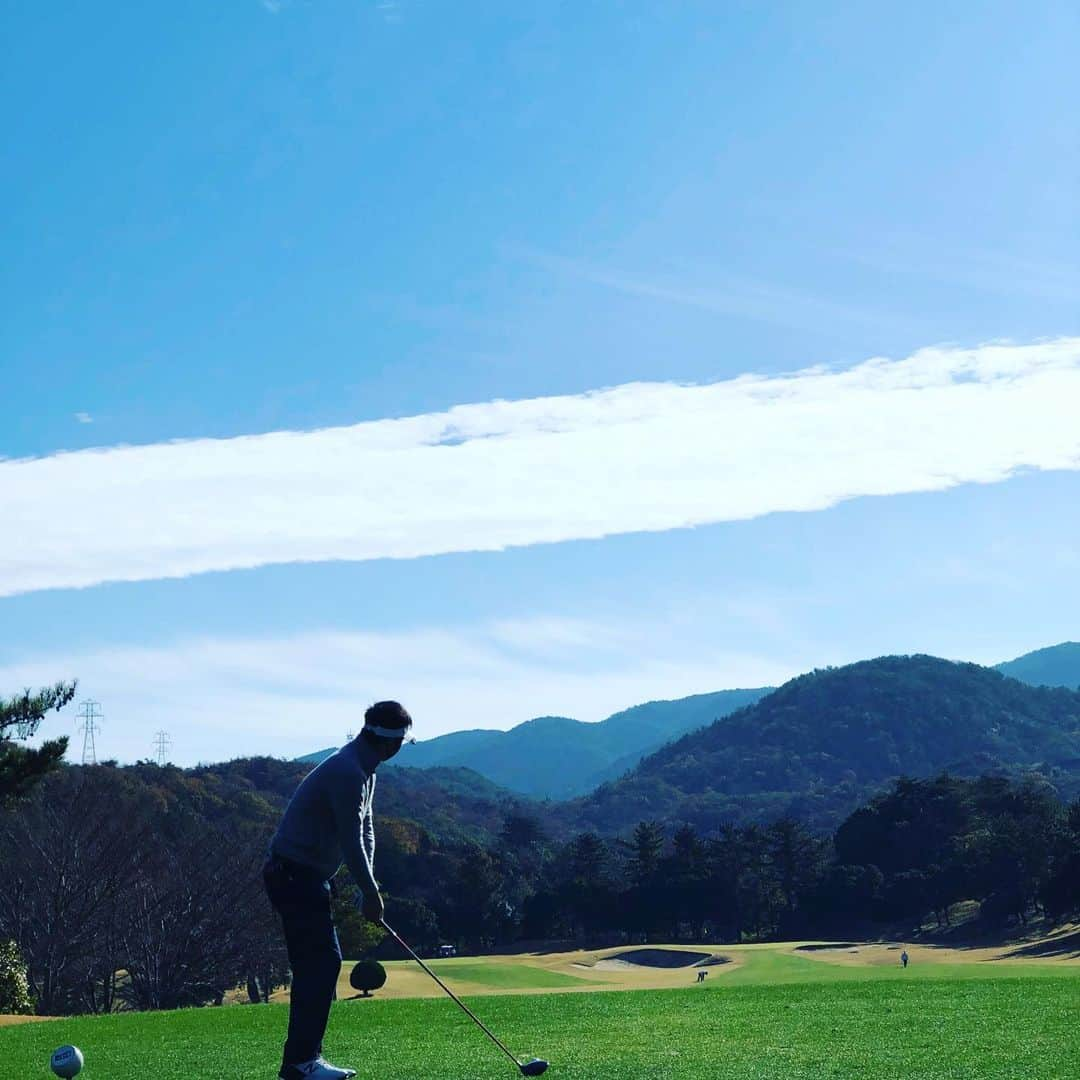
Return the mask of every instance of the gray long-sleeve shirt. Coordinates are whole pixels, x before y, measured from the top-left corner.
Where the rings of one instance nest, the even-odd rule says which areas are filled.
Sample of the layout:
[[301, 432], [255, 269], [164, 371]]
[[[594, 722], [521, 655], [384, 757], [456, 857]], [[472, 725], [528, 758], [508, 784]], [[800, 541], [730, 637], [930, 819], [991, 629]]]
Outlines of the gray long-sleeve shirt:
[[345, 862], [363, 893], [369, 895], [378, 891], [373, 871], [375, 843], [373, 819], [374, 772], [368, 773], [362, 765], [356, 743], [350, 742], [321, 763], [304, 778], [294, 794], [270, 845], [270, 852], [311, 867], [329, 880]]

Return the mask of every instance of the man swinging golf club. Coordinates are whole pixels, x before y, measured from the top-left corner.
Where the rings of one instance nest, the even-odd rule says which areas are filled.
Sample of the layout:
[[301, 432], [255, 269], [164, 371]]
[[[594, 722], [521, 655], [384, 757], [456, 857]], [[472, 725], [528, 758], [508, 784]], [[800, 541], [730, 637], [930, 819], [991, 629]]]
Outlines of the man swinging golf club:
[[382, 701], [367, 708], [363, 730], [354, 739], [316, 767], [299, 785], [271, 842], [263, 874], [269, 899], [282, 918], [292, 976], [290, 1014], [279, 1080], [345, 1080], [356, 1075], [355, 1069], [335, 1067], [322, 1058], [322, 1043], [343, 958], [331, 912], [332, 879], [344, 861], [361, 890], [363, 916], [379, 924], [385, 911], [373, 870], [374, 852], [373, 798], [377, 765], [395, 756], [410, 733], [412, 718], [397, 701]]

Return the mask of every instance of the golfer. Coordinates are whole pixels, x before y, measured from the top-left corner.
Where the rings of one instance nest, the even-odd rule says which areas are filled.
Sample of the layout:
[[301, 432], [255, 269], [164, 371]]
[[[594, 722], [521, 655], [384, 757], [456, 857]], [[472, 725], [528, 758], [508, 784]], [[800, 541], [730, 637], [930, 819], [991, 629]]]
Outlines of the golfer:
[[382, 701], [371, 706], [365, 713], [365, 725], [356, 738], [317, 766], [299, 785], [271, 842], [263, 874], [269, 899], [282, 918], [292, 976], [290, 1014], [279, 1080], [345, 1080], [356, 1075], [355, 1069], [335, 1067], [322, 1058], [322, 1043], [341, 966], [341, 951], [331, 911], [332, 880], [344, 860], [362, 893], [362, 914], [371, 921], [380, 922], [385, 911], [374, 874], [373, 798], [377, 765], [397, 755], [413, 723], [407, 711], [396, 701]]

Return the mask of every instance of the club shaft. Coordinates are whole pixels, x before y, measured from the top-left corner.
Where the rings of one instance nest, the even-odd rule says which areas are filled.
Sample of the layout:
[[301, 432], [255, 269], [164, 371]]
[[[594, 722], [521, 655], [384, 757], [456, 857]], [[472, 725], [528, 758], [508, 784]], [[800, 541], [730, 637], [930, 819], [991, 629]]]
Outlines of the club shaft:
[[407, 944], [383, 919], [381, 925], [409, 954], [423, 969], [460, 1007], [516, 1065], [520, 1069], [521, 1063], [472, 1011]]

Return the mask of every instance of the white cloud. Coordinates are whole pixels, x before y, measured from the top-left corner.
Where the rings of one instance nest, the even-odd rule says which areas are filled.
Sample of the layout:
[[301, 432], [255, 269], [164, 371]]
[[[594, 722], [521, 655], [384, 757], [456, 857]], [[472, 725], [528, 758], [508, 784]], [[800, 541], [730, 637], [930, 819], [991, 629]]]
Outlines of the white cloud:
[[[61, 677], [79, 677], [81, 693], [101, 702], [105, 717], [97, 741], [98, 757], [129, 761], [153, 756], [153, 733], [165, 729], [172, 739], [173, 760], [181, 764], [259, 753], [290, 757], [342, 742], [347, 730], [358, 728], [365, 705], [387, 696], [402, 699], [413, 714], [421, 739], [464, 728], [508, 728], [538, 715], [566, 715], [594, 721], [635, 703], [731, 687], [781, 682], [801, 669], [710, 644], [707, 635], [671, 633], [658, 643], [650, 625], [632, 626], [601, 621], [541, 617], [459, 627], [425, 628], [391, 634], [325, 631], [262, 639], [198, 638], [152, 646], [127, 646], [27, 658], [0, 667], [0, 687], [44, 686]], [[81, 748], [72, 707], [44, 721], [39, 738], [71, 733], [70, 757], [77, 761]]]
[[93, 418], [89, 413], [80, 411], [74, 414], [74, 418], [81, 424], [88, 424], [93, 423]]
[[1029, 344], [927, 348], [902, 361], [874, 358], [848, 370], [812, 369], [780, 377], [746, 376], [709, 385], [631, 384], [575, 396], [463, 405], [444, 413], [364, 423], [352, 427], [64, 453], [41, 459], [0, 462], [0, 499], [9, 527], [0, 532], [0, 596], [43, 589], [151, 579], [290, 562], [416, 557], [680, 528], [790, 511], [822, 510], [850, 497], [944, 490], [957, 484], [998, 482], [1024, 470], [1080, 469], [1080, 432], [1075, 407], [1080, 397], [1080, 337]]

